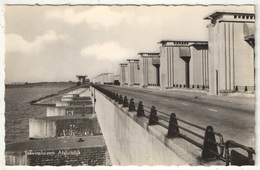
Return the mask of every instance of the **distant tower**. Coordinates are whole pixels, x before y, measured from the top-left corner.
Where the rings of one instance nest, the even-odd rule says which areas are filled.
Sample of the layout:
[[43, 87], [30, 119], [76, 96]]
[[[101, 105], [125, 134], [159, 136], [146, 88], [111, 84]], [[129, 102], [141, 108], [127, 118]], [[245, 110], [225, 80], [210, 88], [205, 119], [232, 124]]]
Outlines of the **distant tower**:
[[77, 77], [79, 81], [78, 80], [79, 84], [79, 85], [87, 83], [86, 82], [86, 77], [88, 76], [84, 75], [78, 75], [75, 77]]

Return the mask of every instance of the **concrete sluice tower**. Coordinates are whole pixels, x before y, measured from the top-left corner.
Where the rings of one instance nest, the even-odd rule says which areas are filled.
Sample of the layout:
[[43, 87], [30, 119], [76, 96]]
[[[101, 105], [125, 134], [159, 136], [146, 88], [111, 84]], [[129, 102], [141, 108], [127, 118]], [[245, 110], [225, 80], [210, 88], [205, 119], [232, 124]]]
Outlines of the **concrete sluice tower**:
[[85, 75], [79, 75], [75, 76], [78, 78], [78, 83], [77, 81], [78, 85], [81, 85], [89, 83], [89, 79], [86, 78], [89, 76]]

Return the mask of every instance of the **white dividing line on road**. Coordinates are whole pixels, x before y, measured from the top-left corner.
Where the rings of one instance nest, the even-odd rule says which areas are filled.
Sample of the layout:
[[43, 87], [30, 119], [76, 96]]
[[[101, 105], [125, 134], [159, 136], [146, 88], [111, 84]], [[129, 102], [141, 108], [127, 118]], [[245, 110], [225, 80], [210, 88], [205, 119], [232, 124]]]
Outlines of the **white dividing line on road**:
[[181, 103], [184, 105], [189, 105], [186, 103]]
[[208, 109], [209, 111], [218, 112], [218, 110], [212, 109]]

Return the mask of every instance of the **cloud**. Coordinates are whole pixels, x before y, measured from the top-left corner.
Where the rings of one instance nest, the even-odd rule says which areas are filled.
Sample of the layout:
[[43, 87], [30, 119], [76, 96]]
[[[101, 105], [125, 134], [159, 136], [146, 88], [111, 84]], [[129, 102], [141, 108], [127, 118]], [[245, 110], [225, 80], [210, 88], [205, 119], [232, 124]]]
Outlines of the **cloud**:
[[126, 13], [125, 12], [121, 12], [113, 11], [108, 7], [104, 6], [99, 6], [97, 7], [93, 7], [88, 10], [76, 13], [74, 9], [68, 9], [51, 11], [46, 14], [46, 17], [50, 19], [62, 20], [64, 22], [71, 24], [79, 24], [84, 22], [88, 24], [94, 28], [100, 28], [100, 27], [108, 29], [113, 26], [116, 26], [120, 24], [123, 20], [126, 15]]
[[120, 46], [118, 42], [113, 41], [109, 41], [102, 44], [94, 44], [90, 46], [88, 46], [81, 50], [80, 54], [83, 56], [89, 57], [90, 56], [95, 56], [98, 60], [102, 60], [119, 61], [125, 59], [134, 55], [136, 55], [135, 54], [132, 49], [128, 49]]
[[8, 34], [5, 36], [6, 42], [6, 52], [17, 52], [26, 53], [30, 51], [31, 51], [31, 43], [25, 40], [22, 36], [15, 34]]
[[35, 37], [36, 38], [32, 41], [31, 42], [25, 39], [20, 35], [16, 34], [8, 34], [5, 36], [6, 42], [6, 52], [19, 52], [27, 54], [33, 52], [37, 52], [41, 50], [45, 45], [49, 43], [59, 41], [57, 40], [65, 39], [64, 36], [60, 35], [57, 35], [56, 32], [52, 31], [47, 31], [45, 34]]

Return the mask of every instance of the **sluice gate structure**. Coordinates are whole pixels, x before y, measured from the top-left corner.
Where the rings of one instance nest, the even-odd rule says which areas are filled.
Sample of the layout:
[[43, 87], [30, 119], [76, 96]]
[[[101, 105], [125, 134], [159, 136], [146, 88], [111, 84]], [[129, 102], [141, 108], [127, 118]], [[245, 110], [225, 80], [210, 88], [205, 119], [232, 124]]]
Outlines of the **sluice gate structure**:
[[102, 165], [110, 165], [109, 160], [109, 155], [103, 138], [102, 133], [95, 114], [92, 101], [91, 102], [89, 87], [78, 86], [79, 87], [61, 94], [51, 96], [35, 102], [34, 104], [40, 107], [46, 107], [46, 117], [29, 118], [29, 140], [20, 142], [6, 144], [5, 157], [6, 155], [6, 165], [18, 165], [41, 166], [48, 165], [57, 166], [70, 165], [74, 166], [85, 165], [91, 166]]

